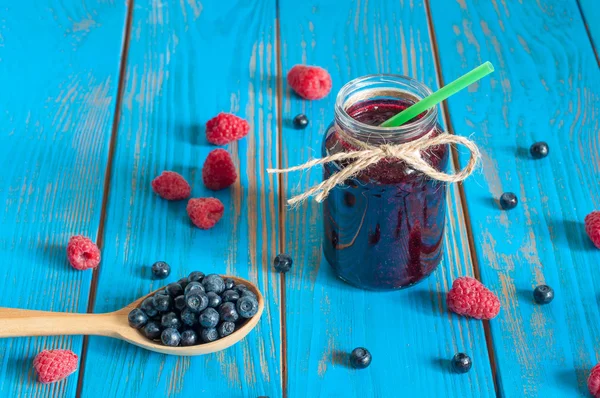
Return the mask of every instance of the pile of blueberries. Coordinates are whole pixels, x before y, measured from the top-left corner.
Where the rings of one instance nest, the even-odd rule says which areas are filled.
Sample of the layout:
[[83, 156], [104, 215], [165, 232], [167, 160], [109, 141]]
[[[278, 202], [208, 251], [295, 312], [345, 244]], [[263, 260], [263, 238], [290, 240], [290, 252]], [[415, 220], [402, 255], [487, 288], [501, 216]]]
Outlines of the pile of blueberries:
[[[168, 285], [143, 301], [139, 308], [133, 309], [128, 316], [130, 326], [139, 330], [149, 339], [162, 342], [165, 346], [188, 346], [211, 342], [230, 335], [246, 321], [258, 313], [258, 300], [255, 294], [243, 284], [236, 284], [231, 278], [223, 278], [219, 275], [215, 274], [206, 275], [198, 271], [194, 271], [188, 276]], [[153, 265], [153, 273], [158, 276], [154, 270], [167, 264], [160, 262]]]

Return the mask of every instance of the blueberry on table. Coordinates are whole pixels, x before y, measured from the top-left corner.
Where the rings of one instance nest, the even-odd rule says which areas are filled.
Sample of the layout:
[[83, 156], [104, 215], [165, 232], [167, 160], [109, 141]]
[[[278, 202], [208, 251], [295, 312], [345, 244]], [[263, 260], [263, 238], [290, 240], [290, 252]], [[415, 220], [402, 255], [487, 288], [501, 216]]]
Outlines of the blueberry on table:
[[173, 328], [168, 328], [164, 330], [163, 330], [161, 334], [161, 340], [164, 345], [169, 346], [175, 347], [179, 345], [181, 340], [181, 336], [178, 330], [177, 330]]
[[196, 345], [198, 339], [197, 335], [195, 331], [190, 329], [191, 330], [186, 330], [181, 333], [181, 340], [180, 342], [181, 346], [189, 346]]
[[362, 369], [368, 367], [372, 361], [372, 357], [370, 353], [367, 349], [362, 347], [358, 347], [353, 350], [350, 357], [350, 362], [352, 367], [356, 369]]
[[207, 295], [209, 302], [208, 301], [208, 306], [214, 308], [218, 307], [222, 302], [222, 300], [220, 296], [217, 293], [213, 292], [208, 292]]
[[202, 341], [206, 343], [208, 343], [216, 340], [220, 337], [216, 328], [205, 328], [201, 330], [200, 335]]
[[190, 282], [189, 278], [185, 277], [177, 281], [184, 290], [189, 283]]
[[221, 295], [222, 301], [225, 302], [235, 302], [240, 298], [240, 294], [237, 291], [233, 290], [225, 290]]
[[197, 323], [198, 317], [196, 313], [187, 308], [186, 307], [183, 311], [182, 309], [180, 316], [182, 323], [188, 326], [193, 326]]
[[235, 282], [233, 279], [229, 278], [225, 278], [224, 281], [225, 285], [225, 289], [228, 290], [234, 289], [233, 288], [235, 284]]
[[545, 142], [535, 142], [530, 148], [530, 152], [531, 156], [535, 159], [540, 159], [546, 157], [549, 153], [549, 147], [547, 143]]
[[220, 275], [215, 274], [212, 274], [205, 276], [202, 282], [206, 292], [214, 292], [220, 295], [225, 289], [225, 283], [223, 279]]
[[161, 330], [162, 330], [158, 322], [153, 321], [149, 321], [142, 329], [142, 331], [145, 337], [149, 339], [154, 340], [159, 339], [161, 335]]
[[196, 281], [191, 281], [186, 287], [184, 291], [185, 296], [189, 293], [196, 293], [200, 292], [205, 293], [205, 289], [201, 283]]
[[514, 208], [517, 206], [518, 202], [517, 196], [513, 193], [511, 192], [507, 192], [502, 194], [500, 198], [500, 202], [501, 208], [505, 210], [509, 210]]
[[166, 286], [165, 290], [169, 296], [173, 297], [174, 298], [183, 294], [184, 291], [180, 284], [176, 283], [171, 283]]
[[143, 300], [140, 306], [140, 307], [149, 317], [153, 317], [157, 315], [158, 315], [158, 311], [154, 308], [153, 301], [152, 297], [147, 297], [147, 298]]
[[153, 297], [153, 301], [152, 302], [155, 309], [160, 313], [166, 312], [170, 310], [172, 305], [172, 299], [170, 296], [166, 295], [159, 294], [155, 294]]
[[171, 328], [178, 329], [182, 327], [182, 322], [177, 314], [173, 312], [168, 312], [170, 313], [163, 314], [161, 318], [161, 327], [165, 329], [167, 328]]
[[452, 359], [451, 364], [453, 370], [457, 373], [464, 373], [468, 372], [471, 368], [472, 364], [471, 358], [467, 355], [463, 353], [457, 353]]
[[193, 292], [195, 293], [190, 293], [185, 295], [186, 303], [186, 307], [193, 312], [198, 313], [204, 310], [208, 305], [208, 296], [201, 292], [197, 292], [199, 293]]
[[302, 129], [306, 128], [309, 122], [309, 121], [306, 115], [302, 114], [299, 114], [294, 117], [293, 122], [294, 127], [298, 129]]
[[281, 272], [283, 273], [287, 272], [291, 269], [293, 262], [292, 257], [286, 254], [279, 254], [275, 257], [274, 262], [274, 267], [277, 272]]
[[198, 271], [194, 271], [189, 274], [188, 278], [190, 282], [201, 282], [203, 279], [205, 275], [203, 272]]
[[143, 327], [148, 321], [148, 317], [146, 313], [142, 310], [138, 308], [136, 308], [129, 312], [128, 317], [128, 321], [130, 326], [134, 328], [139, 329]]
[[185, 297], [184, 295], [180, 295], [174, 298], [174, 306], [177, 310], [181, 311], [185, 308], [186, 304]]
[[534, 290], [533, 294], [535, 302], [539, 304], [547, 304], [551, 302], [554, 298], [554, 290], [550, 286], [544, 285], [538, 285]]
[[221, 304], [218, 309], [219, 315], [221, 320], [225, 321], [234, 322], [238, 320], [239, 316], [237, 312], [235, 303], [230, 302], [226, 302], [222, 304]]
[[235, 323], [230, 321], [225, 321], [220, 324], [217, 328], [218, 333], [221, 338], [229, 335], [233, 333], [235, 329]]
[[155, 278], [159, 279], [163, 279], [169, 276], [171, 270], [170, 269], [170, 265], [163, 261], [158, 261], [152, 265], [152, 273]]
[[249, 319], [255, 315], [258, 311], [258, 302], [256, 298], [248, 295], [242, 297], [237, 301], [236, 306], [237, 311], [239, 315], [243, 318]]
[[219, 322], [220, 318], [219, 313], [213, 308], [208, 307], [199, 316], [199, 323], [202, 327], [207, 328], [213, 328], [217, 326]]

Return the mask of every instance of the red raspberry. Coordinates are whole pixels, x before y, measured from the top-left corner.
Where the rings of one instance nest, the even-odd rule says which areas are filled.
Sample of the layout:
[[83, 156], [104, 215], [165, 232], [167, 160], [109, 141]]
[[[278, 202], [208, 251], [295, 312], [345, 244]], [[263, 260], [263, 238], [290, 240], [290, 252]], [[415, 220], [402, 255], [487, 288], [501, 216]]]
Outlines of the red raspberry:
[[475, 279], [470, 277], [461, 277], [456, 279], [447, 295], [447, 305], [450, 310], [460, 315], [468, 316], [479, 319], [491, 319], [498, 315], [500, 308], [500, 302], [496, 295], [486, 288], [482, 283]]
[[209, 153], [205, 161], [202, 171], [202, 175], [203, 181], [206, 187], [212, 190], [219, 190], [230, 186], [236, 181], [237, 177], [236, 169], [228, 152], [223, 149], [215, 149]]
[[593, 367], [588, 378], [587, 383], [589, 391], [595, 398], [600, 398], [600, 363]]
[[596, 247], [600, 249], [600, 211], [593, 211], [585, 217], [585, 229], [588, 235]]
[[53, 383], [62, 380], [77, 370], [78, 356], [70, 350], [55, 349], [57, 350], [45, 350], [39, 353], [34, 359], [33, 364], [35, 370], [41, 383]]
[[209, 120], [206, 125], [206, 137], [209, 142], [215, 145], [223, 145], [233, 141], [238, 140], [244, 137], [248, 134], [250, 127], [247, 121], [232, 114], [226, 113], [219, 113], [217, 116]]
[[201, 229], [210, 229], [220, 220], [224, 212], [224, 206], [222, 202], [215, 198], [191, 198], [187, 205], [187, 212], [193, 224]]
[[167, 200], [182, 200], [188, 198], [191, 193], [191, 188], [187, 181], [178, 173], [170, 171], [163, 171], [160, 176], [156, 177], [152, 182], [152, 187], [155, 193]]
[[287, 73], [287, 81], [289, 86], [301, 97], [308, 100], [315, 100], [323, 98], [329, 93], [332, 87], [332, 81], [329, 74], [325, 69], [315, 66], [296, 65]]
[[97, 267], [100, 263], [101, 257], [100, 251], [96, 244], [88, 238], [83, 236], [77, 236], [70, 237], [67, 247], [67, 254], [68, 260], [72, 267], [78, 270], [84, 270]]

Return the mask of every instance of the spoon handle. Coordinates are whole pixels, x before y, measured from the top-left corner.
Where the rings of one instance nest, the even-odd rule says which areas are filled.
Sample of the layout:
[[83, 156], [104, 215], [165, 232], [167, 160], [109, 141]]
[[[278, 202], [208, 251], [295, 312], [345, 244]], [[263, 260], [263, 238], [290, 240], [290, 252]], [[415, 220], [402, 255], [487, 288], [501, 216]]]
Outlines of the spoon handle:
[[119, 321], [116, 314], [86, 314], [55, 312], [6, 308], [0, 307], [0, 338], [11, 337], [36, 336], [63, 335], [92, 335], [115, 336], [115, 324]]

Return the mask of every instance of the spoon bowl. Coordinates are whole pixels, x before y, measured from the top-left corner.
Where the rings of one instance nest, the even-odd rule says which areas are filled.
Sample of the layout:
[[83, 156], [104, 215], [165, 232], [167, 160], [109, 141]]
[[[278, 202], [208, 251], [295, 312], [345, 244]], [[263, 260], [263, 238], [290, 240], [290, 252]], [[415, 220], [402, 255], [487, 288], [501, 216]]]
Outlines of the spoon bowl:
[[0, 308], [0, 338], [11, 337], [62, 335], [92, 335], [105, 336], [120, 339], [148, 350], [165, 354], [181, 356], [192, 356], [208, 354], [226, 349], [244, 338], [257, 324], [264, 310], [264, 299], [258, 288], [250, 282], [241, 278], [230, 276], [223, 276], [223, 278], [232, 278], [236, 284], [243, 284], [258, 297], [258, 311], [252, 318], [248, 319], [231, 334], [212, 342], [189, 346], [170, 347], [149, 339], [138, 330], [129, 326], [128, 319], [129, 312], [140, 305], [143, 300], [161, 290], [161, 288], [138, 299], [121, 309], [113, 312], [101, 314], [89, 314], [67, 313], [6, 308]]

